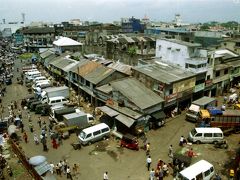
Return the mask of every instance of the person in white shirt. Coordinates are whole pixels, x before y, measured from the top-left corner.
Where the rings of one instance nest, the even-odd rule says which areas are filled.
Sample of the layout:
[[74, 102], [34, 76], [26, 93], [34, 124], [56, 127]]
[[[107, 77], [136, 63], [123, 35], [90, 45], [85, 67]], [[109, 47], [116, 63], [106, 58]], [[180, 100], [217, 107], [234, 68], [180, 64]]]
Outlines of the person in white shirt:
[[54, 167], [55, 167], [53, 163], [51, 161], [50, 164], [51, 169], [50, 170], [51, 174], [55, 173], [54, 172]]
[[152, 161], [151, 156], [148, 156], [146, 161], [147, 163], [147, 168], [149, 172], [150, 166]]
[[106, 171], [103, 176], [103, 179], [105, 180], [109, 180], [108, 176], [108, 172]]
[[67, 176], [67, 180], [68, 178], [72, 180], [72, 177], [70, 167], [68, 166], [66, 170]]

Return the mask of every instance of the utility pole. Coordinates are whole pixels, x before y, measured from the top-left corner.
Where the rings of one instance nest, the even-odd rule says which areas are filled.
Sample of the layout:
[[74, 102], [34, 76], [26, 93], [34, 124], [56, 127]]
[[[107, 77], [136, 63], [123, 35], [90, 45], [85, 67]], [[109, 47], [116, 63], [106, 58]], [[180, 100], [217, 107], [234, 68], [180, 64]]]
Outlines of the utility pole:
[[79, 102], [78, 103], [80, 108], [80, 79], [79, 78], [80, 74], [80, 70], [79, 65], [77, 69], [78, 71], [78, 100]]

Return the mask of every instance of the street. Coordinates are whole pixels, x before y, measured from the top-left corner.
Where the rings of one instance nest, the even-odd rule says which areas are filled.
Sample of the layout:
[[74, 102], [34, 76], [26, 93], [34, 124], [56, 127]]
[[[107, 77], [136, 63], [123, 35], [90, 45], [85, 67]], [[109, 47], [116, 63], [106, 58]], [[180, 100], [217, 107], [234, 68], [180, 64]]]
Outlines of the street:
[[[23, 121], [25, 129], [28, 135], [29, 141], [27, 144], [23, 141], [20, 143], [25, 153], [29, 158], [37, 155], [43, 155], [47, 157], [48, 162], [52, 162], [56, 165], [60, 160], [66, 159], [71, 168], [75, 162], [80, 165], [80, 173], [73, 177], [73, 179], [82, 179], [86, 180], [97, 179], [102, 179], [104, 171], [108, 171], [109, 177], [110, 180], [121, 180], [125, 179], [134, 180], [146, 180], [149, 176], [146, 166], [146, 156], [145, 152], [141, 147], [139, 151], [130, 150], [119, 146], [120, 141], [112, 137], [109, 139], [95, 143], [89, 146], [84, 146], [79, 150], [74, 150], [70, 144], [78, 141], [76, 134], [72, 134], [69, 139], [63, 140], [63, 144], [57, 149], [53, 149], [50, 138], [47, 139], [49, 151], [44, 153], [42, 144], [36, 145], [34, 144], [33, 135], [35, 134], [40, 135], [40, 129], [37, 122], [39, 115], [35, 115], [32, 111], [31, 115], [34, 129], [34, 133], [30, 132], [27, 119], [26, 110], [23, 114]], [[157, 162], [160, 159], [167, 163], [172, 162], [168, 156], [168, 147], [172, 143], [174, 152], [180, 152], [184, 153], [189, 147], [180, 148], [178, 144], [181, 136], [187, 137], [190, 130], [194, 128], [194, 124], [189, 122], [185, 121], [185, 111], [181, 115], [168, 119], [164, 127], [156, 130], [152, 130], [147, 133], [147, 138], [150, 143], [150, 154], [152, 158], [152, 163], [151, 168], [156, 168]], [[239, 135], [235, 134], [228, 137], [229, 149], [215, 149], [212, 144], [193, 144], [192, 147], [197, 156], [192, 158], [192, 163], [201, 159], [205, 159], [212, 163], [219, 174], [224, 174], [224, 163], [229, 159], [229, 155], [238, 145]], [[26, 87], [18, 84], [16, 84], [16, 78], [20, 75], [18, 74], [14, 77], [13, 84], [7, 87], [7, 92], [3, 99], [2, 104], [7, 108], [11, 101], [16, 100], [18, 101], [18, 105], [20, 105], [20, 100], [28, 94]], [[20, 61], [16, 60], [15, 66], [15, 74], [16, 72], [16, 68], [20, 66]], [[48, 128], [48, 117], [45, 116], [41, 119], [46, 122]], [[58, 176], [57, 179], [66, 179], [66, 175], [62, 175], [62, 177]], [[143, 147], [143, 141], [139, 138], [140, 146]], [[174, 178], [170, 175], [163, 179], [172, 179]], [[22, 137], [22, 133], [19, 130], [18, 135]]]

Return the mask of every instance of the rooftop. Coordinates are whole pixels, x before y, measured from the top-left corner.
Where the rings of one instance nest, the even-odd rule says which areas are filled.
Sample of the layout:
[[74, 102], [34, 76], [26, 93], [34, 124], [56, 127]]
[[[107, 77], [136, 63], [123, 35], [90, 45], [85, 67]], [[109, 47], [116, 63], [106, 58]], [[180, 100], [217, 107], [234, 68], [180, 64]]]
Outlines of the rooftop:
[[70, 38], [66, 37], [59, 37], [61, 38], [53, 42], [54, 45], [59, 46], [79, 46], [83, 45], [83, 44], [76, 41]]
[[144, 85], [134, 78], [124, 78], [126, 79], [121, 79], [110, 83], [114, 90], [115, 89], [119, 91], [119, 92], [125, 96], [132, 102], [141, 109], [146, 109], [158, 104], [164, 101], [162, 98], [149, 89], [144, 86]]
[[171, 84], [171, 83], [179, 81], [190, 78], [195, 76], [196, 75], [192, 72], [185, 70], [182, 69], [178, 67], [164, 63], [158, 62], [155, 61], [155, 63], [137, 66], [132, 68], [133, 69], [146, 75], [158, 81], [162, 82], [166, 84]]
[[201, 44], [197, 43], [193, 43], [179, 40], [175, 39], [170, 39], [162, 38], [164, 39], [159, 39], [162, 40], [168, 41], [174, 43], [175, 43], [186, 46], [191, 47], [201, 47]]

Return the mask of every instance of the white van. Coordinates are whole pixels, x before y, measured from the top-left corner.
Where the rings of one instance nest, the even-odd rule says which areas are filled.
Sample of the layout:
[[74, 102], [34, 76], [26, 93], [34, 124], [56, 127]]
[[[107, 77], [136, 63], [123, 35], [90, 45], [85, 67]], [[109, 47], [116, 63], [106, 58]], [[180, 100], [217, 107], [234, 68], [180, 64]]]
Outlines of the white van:
[[35, 92], [38, 86], [39, 87], [40, 87], [41, 89], [42, 85], [50, 85], [50, 81], [48, 80], [43, 80], [41, 81], [37, 81], [34, 85], [33, 83], [32, 88]]
[[48, 79], [44, 76], [38, 76], [40, 77], [36, 77], [33, 81], [34, 83], [38, 81], [46, 80]]
[[38, 71], [39, 73], [38, 69], [34, 68], [35, 69], [32, 69], [25, 71], [25, 75], [31, 72], [35, 72]]
[[195, 128], [190, 132], [189, 133], [188, 139], [190, 142], [197, 143], [215, 143], [224, 139], [224, 135], [221, 129], [219, 128], [213, 128], [209, 127], [211, 128]]
[[201, 160], [196, 163], [181, 171], [176, 178], [178, 180], [209, 180], [214, 176], [215, 172], [213, 165], [207, 161], [203, 160]]
[[61, 96], [56, 96], [58, 97], [53, 97], [49, 98], [47, 103], [49, 103], [47, 104], [52, 106], [55, 105], [65, 104], [69, 102], [65, 97]]
[[39, 71], [36, 71], [32, 72], [26, 74], [26, 79], [31, 80], [32, 80], [37, 77], [41, 76], [41, 73]]
[[80, 143], [84, 145], [89, 144], [89, 145], [94, 142], [99, 140], [104, 139], [110, 135], [110, 129], [108, 125], [104, 123], [99, 123], [101, 124], [98, 124], [88, 128], [82, 130], [79, 135]]

